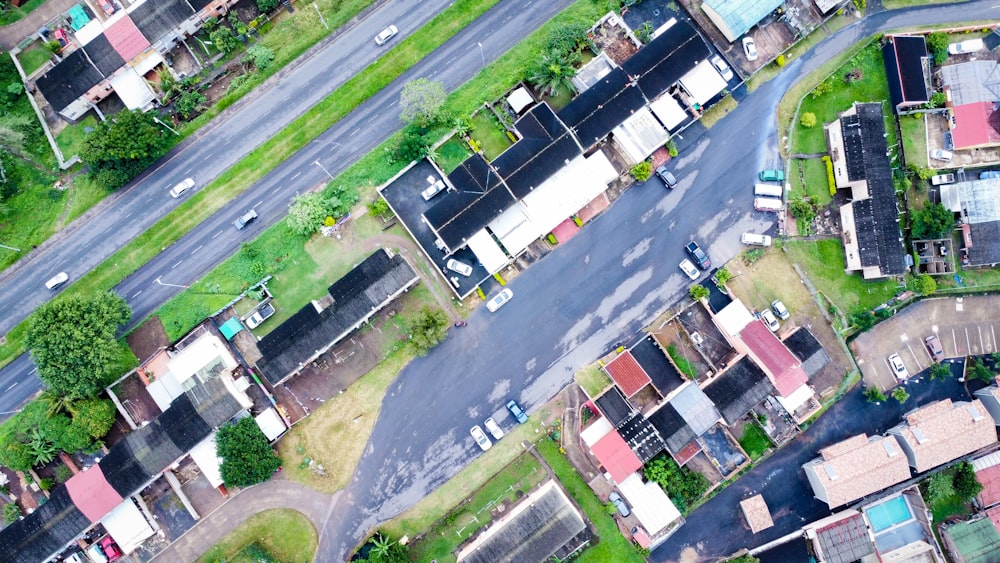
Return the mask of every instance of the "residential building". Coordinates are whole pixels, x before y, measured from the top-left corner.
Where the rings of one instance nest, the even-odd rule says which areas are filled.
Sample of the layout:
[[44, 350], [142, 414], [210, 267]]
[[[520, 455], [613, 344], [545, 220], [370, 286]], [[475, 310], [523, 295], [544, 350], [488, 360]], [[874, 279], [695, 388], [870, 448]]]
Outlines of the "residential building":
[[906, 413], [902, 423], [888, 430], [888, 434], [896, 438], [910, 465], [916, 473], [921, 473], [996, 443], [997, 435], [995, 423], [980, 400], [953, 402], [949, 399], [943, 399]]
[[994, 452], [973, 460], [972, 465], [976, 475], [976, 479], [984, 488], [977, 497], [977, 501], [981, 509], [988, 509], [995, 506], [1000, 505], [1000, 452]]
[[896, 563], [944, 563], [945, 559], [940, 549], [932, 527], [930, 511], [924, 502], [917, 487], [914, 485], [862, 507], [863, 512], [874, 535], [877, 560]]
[[873, 535], [862, 513], [856, 510], [846, 510], [812, 523], [804, 527], [805, 538], [810, 542], [818, 563], [854, 563], [874, 554], [876, 550]]
[[966, 267], [990, 267], [1000, 263], [1000, 177], [968, 180], [953, 184], [939, 186], [941, 202], [949, 211], [960, 214], [962, 241], [962, 246], [960, 250], [962, 265]]
[[810, 379], [832, 361], [829, 355], [807, 327], [800, 327], [783, 339], [784, 345], [800, 360], [803, 370]]
[[932, 89], [930, 84], [931, 68], [931, 59], [928, 54], [924, 35], [890, 35], [885, 35], [882, 51], [891, 101], [895, 111], [919, 107], [929, 102]]
[[902, 482], [910, 478], [910, 470], [905, 456], [897, 443], [892, 438], [880, 436], [870, 437], [860, 434], [829, 446], [820, 450], [820, 456], [802, 466], [816, 498], [824, 502], [831, 508], [839, 507]]
[[1000, 425], [1000, 388], [995, 382], [993, 385], [977, 390], [974, 394], [982, 403], [984, 407], [990, 414], [997, 425]]
[[743, 500], [740, 503], [741, 510], [751, 530], [754, 534], [769, 528], [773, 527], [773, 521], [767, 505], [762, 496], [758, 494]]
[[629, 476], [641, 468], [643, 463], [611, 424], [606, 417], [601, 417], [589, 425], [581, 434], [581, 438], [598, 461], [603, 469], [615, 483], [620, 483]]
[[706, 0], [701, 6], [703, 10], [722, 33], [728, 41], [733, 42], [746, 33], [754, 26], [771, 13], [775, 11], [783, 4], [783, 0]]
[[850, 202], [840, 207], [843, 243], [846, 262], [845, 272], [860, 272], [865, 279], [881, 279], [903, 275], [907, 269], [907, 255], [903, 242], [887, 143], [884, 118], [881, 103], [855, 103], [850, 110], [840, 114], [839, 119], [824, 126], [837, 189], [850, 189]]
[[712, 379], [703, 389], [705, 394], [719, 410], [726, 423], [732, 425], [748, 413], [770, 395], [776, 392], [774, 387], [764, 372], [752, 362], [749, 356], [745, 356]]
[[946, 100], [952, 143], [956, 150], [1000, 146], [1000, 115], [995, 108], [1000, 101], [1000, 65], [995, 61], [987, 59], [948, 65], [941, 68], [940, 75]]
[[683, 522], [680, 512], [659, 485], [654, 482], [644, 482], [640, 473], [636, 472], [619, 483], [618, 488], [622, 496], [631, 507], [633, 513], [648, 536], [655, 537], [670, 528]]
[[618, 386], [626, 397], [631, 397], [650, 384], [651, 380], [649, 376], [642, 367], [632, 355], [630, 351], [626, 350], [609, 362], [603, 369]]

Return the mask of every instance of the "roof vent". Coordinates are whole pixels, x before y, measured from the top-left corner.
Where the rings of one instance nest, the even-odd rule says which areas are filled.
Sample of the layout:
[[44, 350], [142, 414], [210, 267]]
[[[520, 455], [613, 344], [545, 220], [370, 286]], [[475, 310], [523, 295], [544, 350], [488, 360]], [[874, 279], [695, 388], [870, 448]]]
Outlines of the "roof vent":
[[965, 407], [969, 413], [972, 417], [973, 422], [977, 422], [983, 418], [983, 416], [974, 405], [969, 405]]
[[833, 467], [829, 464], [824, 464], [824, 468], [828, 477], [831, 481], [837, 479], [837, 475]]
[[886, 452], [889, 457], [894, 457], [898, 453], [894, 447], [891, 439], [886, 439], [882, 441], [882, 445]]
[[912, 432], [917, 441], [918, 444], [924, 444], [928, 439], [919, 428], [912, 428]]

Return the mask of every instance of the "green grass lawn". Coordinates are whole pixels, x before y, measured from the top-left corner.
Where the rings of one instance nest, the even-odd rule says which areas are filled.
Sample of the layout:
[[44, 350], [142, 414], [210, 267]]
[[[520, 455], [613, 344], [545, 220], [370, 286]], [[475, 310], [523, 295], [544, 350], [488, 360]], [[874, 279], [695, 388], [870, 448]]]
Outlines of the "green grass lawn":
[[703, 114], [700, 121], [705, 128], [710, 128], [729, 113], [737, 108], [738, 102], [731, 96], [727, 96], [706, 110]]
[[822, 206], [830, 202], [832, 198], [829, 191], [825, 162], [818, 158], [812, 159], [794, 159], [790, 161], [789, 172], [789, 180], [791, 187], [790, 198], [809, 197], [814, 204]]
[[92, 113], [88, 113], [85, 117], [77, 123], [68, 125], [55, 137], [56, 142], [63, 154], [63, 159], [68, 159], [73, 156], [78, 154], [87, 133], [88, 128], [93, 129], [97, 124], [97, 119]]
[[411, 544], [410, 555], [413, 561], [455, 561], [456, 557], [453, 553], [459, 545], [491, 522], [490, 508], [503, 501], [515, 501], [520, 495], [525, 494], [547, 477], [546, 471], [531, 453], [524, 453], [490, 479], [472, 495], [469, 501], [454, 509], [432, 527], [417, 541]]
[[825, 239], [816, 241], [789, 241], [785, 243], [789, 260], [800, 265], [813, 285], [835, 304], [838, 308], [846, 313], [870, 310], [876, 306], [885, 302], [899, 291], [898, 285], [890, 281], [866, 282], [859, 273], [848, 275], [844, 272], [845, 263], [841, 239]]
[[573, 93], [567, 88], [560, 88], [551, 96], [544, 96], [543, 100], [549, 103], [550, 106], [557, 112], [569, 104], [573, 97]]
[[30, 75], [51, 59], [52, 55], [51, 51], [47, 48], [39, 41], [38, 41], [17, 55], [25, 75]]
[[596, 397], [611, 384], [611, 380], [598, 364], [594, 363], [577, 371], [574, 376], [576, 381], [590, 397]]
[[742, 435], [739, 439], [739, 443], [744, 450], [750, 457], [751, 461], [755, 461], [761, 457], [765, 451], [769, 449], [772, 445], [764, 431], [756, 424], [747, 424]]
[[[803, 98], [798, 117], [807, 112], [815, 113], [818, 122], [813, 128], [805, 128], [797, 120], [792, 127], [791, 153], [817, 153], [826, 151], [825, 137], [822, 125], [836, 119], [838, 113], [849, 109], [854, 102], [882, 101], [887, 100], [889, 96], [882, 55], [877, 43], [872, 43], [834, 72], [826, 79], [832, 86], [832, 90], [816, 98], [811, 93]], [[845, 76], [854, 71], [860, 71], [861, 77], [848, 82]]]
[[927, 167], [928, 163], [928, 157], [926, 139], [926, 129], [925, 120], [923, 116], [919, 114], [904, 116], [899, 116], [899, 123], [903, 138], [903, 147], [906, 163], [909, 165], [914, 165], [918, 167]]
[[311, 522], [299, 512], [288, 509], [271, 509], [252, 516], [198, 559], [199, 563], [215, 563], [245, 561], [249, 563], [255, 561], [260, 561], [253, 549], [246, 548], [254, 544], [277, 561], [311, 561], [318, 545], [318, 535]]
[[38, 7], [43, 4], [46, 0], [28, 0], [19, 7], [12, 7], [5, 1], [5, 11], [0, 12], [0, 27], [19, 20]]
[[937, 4], [942, 4], [955, 3], [959, 0], [883, 0], [883, 5], [885, 9], [890, 10], [898, 9], [913, 6], [919, 6]]
[[601, 563], [613, 561], [617, 563], [641, 562], [645, 559], [640, 555], [635, 545], [622, 535], [612, 516], [608, 514], [602, 502], [594, 493], [561, 452], [556, 444], [550, 440], [542, 440], [537, 444], [537, 448], [565, 488], [584, 512], [586, 517], [596, 529], [599, 537], [597, 543], [582, 553], [576, 560], [583, 563]]
[[472, 128], [468, 134], [480, 147], [488, 161], [494, 159], [512, 144], [505, 131], [492, 113], [484, 109], [471, 118]]
[[453, 136], [437, 148], [438, 156], [435, 160], [445, 173], [448, 174], [460, 165], [467, 157], [471, 155], [471, 152], [465, 143], [457, 137]]

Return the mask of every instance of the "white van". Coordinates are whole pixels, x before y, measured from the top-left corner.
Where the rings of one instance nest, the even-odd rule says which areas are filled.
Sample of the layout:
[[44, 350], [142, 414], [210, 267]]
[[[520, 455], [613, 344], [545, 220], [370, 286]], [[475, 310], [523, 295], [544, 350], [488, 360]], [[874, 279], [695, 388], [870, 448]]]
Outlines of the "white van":
[[780, 198], [783, 196], [784, 192], [783, 186], [779, 185], [758, 183], [754, 187], [754, 195], [756, 196], [775, 197]]
[[744, 245], [769, 247], [772, 243], [771, 236], [747, 232], [741, 235], [741, 241]]
[[780, 212], [783, 208], [783, 202], [781, 199], [766, 197], [757, 197], [754, 201], [754, 208], [759, 211], [776, 212]]
[[53, 291], [65, 283], [68, 279], [68, 274], [65, 272], [61, 272], [49, 279], [45, 284], [45, 286], [48, 290]]

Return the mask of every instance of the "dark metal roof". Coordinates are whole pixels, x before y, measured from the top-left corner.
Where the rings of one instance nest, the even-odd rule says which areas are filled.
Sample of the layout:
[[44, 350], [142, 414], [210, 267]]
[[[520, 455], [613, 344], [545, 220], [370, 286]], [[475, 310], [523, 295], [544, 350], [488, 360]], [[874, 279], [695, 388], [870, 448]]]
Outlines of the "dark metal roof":
[[612, 130], [635, 112], [645, 106], [647, 102], [642, 92], [622, 69], [616, 68], [606, 76], [578, 96], [560, 111], [559, 115], [567, 125], [572, 128], [584, 147], [591, 147], [608, 135]]
[[618, 432], [626, 442], [642, 463], [646, 463], [656, 455], [665, 450], [665, 443], [653, 425], [640, 413], [636, 412], [618, 428]]
[[989, 221], [985, 222], [968, 224], [972, 246], [968, 248], [969, 261], [971, 265], [990, 265], [1000, 263], [1000, 221]]
[[94, 86], [102, 81], [104, 77], [98, 69], [90, 62], [83, 49], [78, 49], [68, 55], [59, 63], [35, 81], [37, 87], [48, 102], [57, 112], [64, 109]]
[[[708, 301], [709, 307], [713, 313], [717, 314], [734, 301], [729, 294], [723, 293], [719, 287], [712, 281], [712, 274], [703, 280], [700, 284], [709, 291]], [[718, 269], [712, 271], [713, 276]]]
[[[440, 237], [449, 248], [459, 248], [473, 235], [499, 216], [517, 201], [511, 192], [505, 188], [489, 190], [484, 196], [476, 197], [470, 197], [466, 194], [447, 194], [447, 198], [456, 201], [460, 200], [465, 206], [460, 213], [450, 218], [442, 224], [431, 223]], [[447, 203], [452, 206], [452, 201]]]
[[622, 67], [627, 74], [638, 79], [638, 85], [647, 99], [652, 100], [658, 97], [683, 76], [712, 54], [707, 46], [688, 21], [677, 21], [626, 61]]
[[155, 43], [172, 32], [179, 25], [195, 13], [185, 0], [157, 0], [144, 2], [128, 14], [136, 26], [151, 43]]
[[187, 0], [190, 5], [197, 11], [201, 11], [209, 5], [213, 3], [214, 0]]
[[784, 340], [785, 345], [802, 363], [803, 369], [810, 378], [824, 367], [831, 362], [831, 358], [819, 342], [806, 327], [800, 327]]
[[992, 51], [993, 50], [1000, 46], [1000, 29], [994, 29], [992, 32], [983, 37], [984, 44], [987, 49]]
[[929, 98], [928, 86], [925, 74], [925, 66], [928, 55], [924, 36], [893, 36], [883, 47], [883, 59], [886, 70], [890, 96], [894, 108], [905, 102], [927, 102]]
[[276, 385], [296, 371], [318, 351], [328, 347], [347, 335], [362, 322], [387, 304], [398, 293], [416, 283], [420, 279], [401, 255], [390, 255], [386, 249], [379, 249], [328, 289], [334, 303], [318, 314], [312, 304], [307, 305], [292, 317], [257, 343], [263, 357], [256, 364], [269, 382]]
[[663, 351], [652, 336], [647, 336], [634, 346], [630, 351], [635, 360], [649, 376], [653, 384], [661, 395], [665, 396], [681, 385], [684, 381], [682, 376], [667, 359]]
[[521, 200], [566, 165], [573, 159], [582, 154], [582, 150], [573, 137], [567, 133], [546, 146], [533, 155], [529, 161], [509, 175], [503, 176], [513, 195]]
[[90, 60], [104, 76], [109, 76], [115, 72], [124, 65], [124, 61], [121, 56], [110, 43], [104, 34], [100, 34], [83, 47], [83, 49]]
[[60, 551], [79, 534], [91, 525], [87, 517], [74, 506], [65, 486], [61, 485], [53, 490], [50, 497], [31, 514], [9, 525], [0, 532], [0, 560], [13, 563], [35, 563], [46, 560]]
[[763, 371], [745, 355], [735, 364], [722, 373], [719, 377], [704, 388], [704, 392], [712, 401], [719, 410], [727, 424], [732, 425], [749, 412], [769, 395], [776, 391]]
[[668, 403], [649, 415], [647, 419], [658, 432], [665, 443], [666, 448], [672, 456], [676, 456], [683, 448], [697, 437], [672, 404]]
[[617, 387], [613, 387], [595, 400], [599, 409], [609, 421], [613, 427], [617, 428], [629, 419], [635, 410]]

